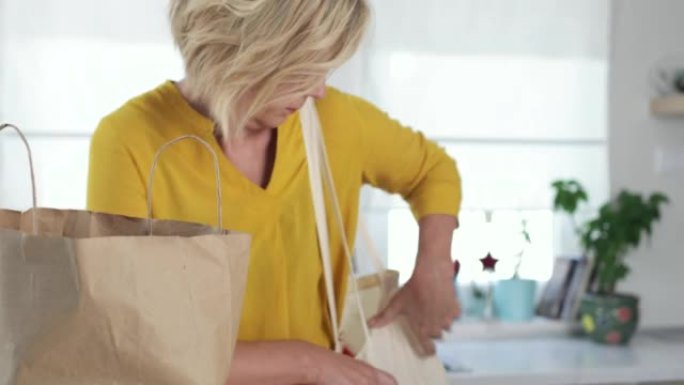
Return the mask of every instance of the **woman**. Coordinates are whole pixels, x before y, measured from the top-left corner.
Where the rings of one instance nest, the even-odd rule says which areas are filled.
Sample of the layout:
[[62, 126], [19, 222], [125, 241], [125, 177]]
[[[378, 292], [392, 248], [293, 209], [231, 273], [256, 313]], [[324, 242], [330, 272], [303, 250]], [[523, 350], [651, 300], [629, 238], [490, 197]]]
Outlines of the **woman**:
[[[224, 199], [224, 227], [253, 234], [252, 252], [237, 347], [231, 369], [229, 384], [394, 384], [392, 376], [329, 350], [332, 340], [326, 312], [325, 294], [304, 150], [297, 111], [308, 97], [315, 97], [328, 150], [347, 234], [355, 235], [361, 185], [367, 183], [403, 196], [410, 204], [420, 224], [420, 243], [415, 271], [407, 285], [399, 291], [387, 309], [370, 321], [373, 327], [384, 326], [403, 313], [420, 336], [426, 355], [434, 352], [433, 338], [439, 337], [459, 313], [452, 281], [450, 246], [460, 202], [460, 182], [455, 163], [433, 143], [395, 121], [364, 100], [325, 86], [326, 77], [355, 52], [369, 21], [367, 0], [171, 0], [170, 15], [173, 35], [185, 62], [186, 78], [178, 82], [168, 82], [132, 100], [102, 120], [92, 139], [88, 197], [88, 210], [138, 217], [146, 216], [146, 182], [153, 157], [159, 147], [180, 135], [195, 134], [210, 142], [219, 155]], [[215, 224], [214, 183], [211, 158], [202, 147], [187, 143], [173, 146], [162, 159], [155, 181], [153, 215], [158, 218]], [[343, 299], [349, 272], [342, 251], [340, 238], [332, 236], [336, 296]]]

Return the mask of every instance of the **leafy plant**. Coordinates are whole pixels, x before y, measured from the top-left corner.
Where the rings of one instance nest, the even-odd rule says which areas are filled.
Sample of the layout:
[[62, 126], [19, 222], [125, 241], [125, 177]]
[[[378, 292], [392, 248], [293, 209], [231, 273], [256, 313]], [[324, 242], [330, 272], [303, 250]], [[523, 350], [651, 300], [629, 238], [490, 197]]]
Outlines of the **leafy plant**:
[[[624, 262], [624, 257], [629, 251], [639, 246], [644, 236], [648, 237], [652, 236], [653, 224], [661, 220], [661, 206], [669, 202], [667, 196], [661, 193], [654, 193], [647, 197], [623, 189], [615, 198], [601, 206], [596, 217], [576, 229], [586, 254], [594, 259], [594, 265], [598, 286], [596, 290], [599, 294], [614, 294], [617, 282], [625, 278], [629, 272], [628, 266]], [[588, 196], [582, 186], [576, 181], [555, 181], [551, 186], [555, 189], [554, 210], [565, 212], [574, 217], [580, 203], [588, 201]]]
[[477, 285], [477, 283], [473, 282], [472, 281], [471, 286], [472, 294], [474, 298], [481, 299], [485, 299], [486, 295], [486, 291], [482, 288]]
[[588, 201], [588, 195], [582, 185], [578, 182], [574, 180], [559, 180], [552, 183], [552, 187], [555, 191], [554, 204], [554, 209], [557, 210], [564, 211], [571, 215], [574, 215], [580, 203]]
[[519, 271], [522, 263], [522, 258], [526, 250], [526, 247], [531, 244], [531, 238], [529, 232], [527, 228], [527, 220], [522, 220], [521, 224], [522, 228], [520, 233], [524, 241], [524, 245], [521, 250], [516, 256], [517, 260], [514, 270], [514, 275], [513, 279], [520, 279]]

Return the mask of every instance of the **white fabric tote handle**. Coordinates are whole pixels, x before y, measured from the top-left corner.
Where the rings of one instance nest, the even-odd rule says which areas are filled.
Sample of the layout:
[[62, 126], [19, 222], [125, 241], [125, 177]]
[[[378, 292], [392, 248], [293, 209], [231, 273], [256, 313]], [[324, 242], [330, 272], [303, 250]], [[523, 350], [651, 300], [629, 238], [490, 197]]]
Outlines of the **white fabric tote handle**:
[[[338, 229], [340, 233], [346, 259], [350, 267], [350, 273], [353, 277], [353, 264], [336, 192], [320, 127], [320, 122], [313, 99], [308, 98], [304, 105], [300, 110], [300, 116], [308, 166], [309, 176], [320, 250], [324, 274], [328, 305], [335, 345], [335, 351], [340, 352], [342, 351], [336, 301], [335, 297], [331, 261], [329, 236], [326, 218], [327, 218], [322, 181], [324, 178], [331, 200]], [[362, 321], [365, 338], [370, 343], [370, 334], [366, 322], [366, 316], [362, 306], [356, 279], [351, 279], [352, 287]]]

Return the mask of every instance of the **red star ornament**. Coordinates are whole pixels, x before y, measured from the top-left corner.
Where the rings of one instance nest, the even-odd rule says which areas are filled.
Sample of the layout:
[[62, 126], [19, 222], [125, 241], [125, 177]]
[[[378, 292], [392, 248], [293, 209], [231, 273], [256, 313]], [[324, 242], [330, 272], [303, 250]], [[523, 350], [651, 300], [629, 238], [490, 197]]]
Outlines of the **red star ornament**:
[[486, 257], [485, 258], [481, 258], [480, 260], [483, 266], [483, 271], [495, 271], [495, 266], [498, 261], [497, 259], [492, 257], [491, 253], [488, 253]]

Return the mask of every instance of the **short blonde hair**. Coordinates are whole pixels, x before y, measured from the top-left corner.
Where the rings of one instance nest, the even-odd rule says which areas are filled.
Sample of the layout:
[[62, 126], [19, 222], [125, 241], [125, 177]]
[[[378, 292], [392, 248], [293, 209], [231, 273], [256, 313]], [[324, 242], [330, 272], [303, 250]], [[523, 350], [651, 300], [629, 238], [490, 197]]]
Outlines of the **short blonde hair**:
[[[358, 48], [370, 19], [370, 12], [367, 0], [170, 0], [170, 17], [173, 36], [183, 58], [191, 97], [205, 103], [225, 138], [240, 134], [246, 122], [260, 112], [267, 104], [276, 100], [276, 90], [285, 87], [294, 92], [307, 92], [314, 88], [316, 81], [349, 59]], [[249, 91], [251, 103], [248, 107], [238, 105]]]

